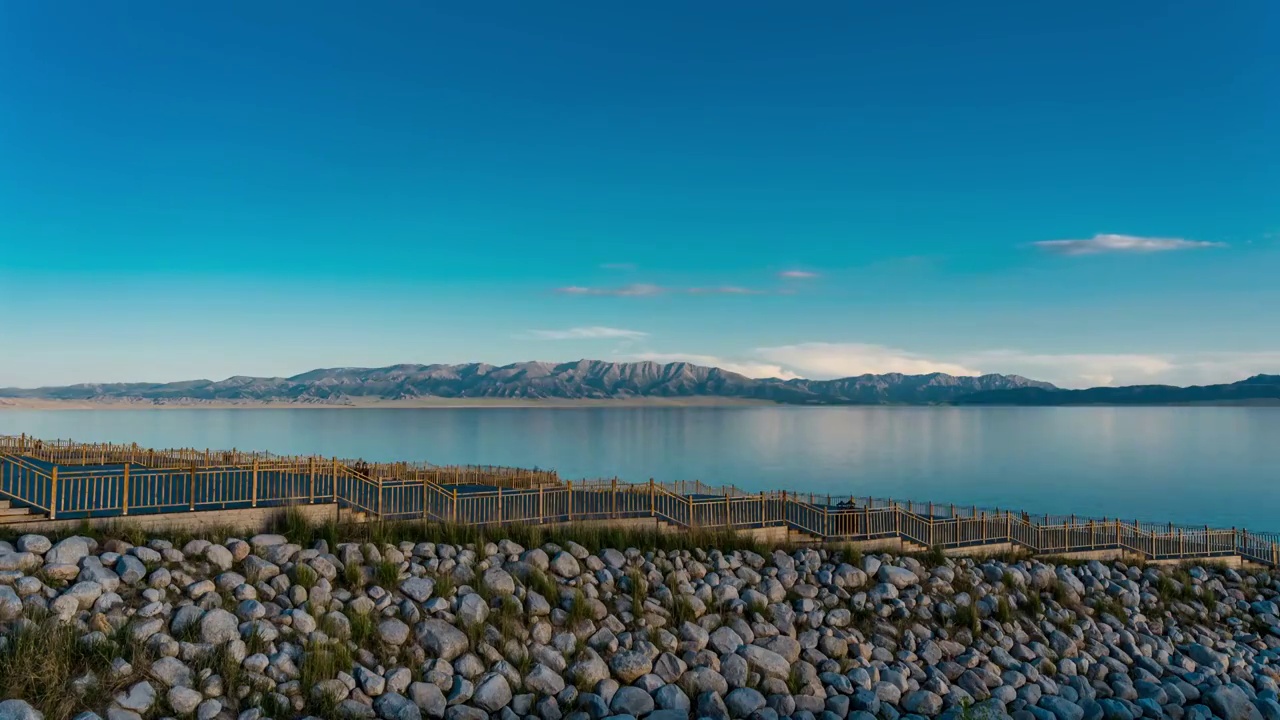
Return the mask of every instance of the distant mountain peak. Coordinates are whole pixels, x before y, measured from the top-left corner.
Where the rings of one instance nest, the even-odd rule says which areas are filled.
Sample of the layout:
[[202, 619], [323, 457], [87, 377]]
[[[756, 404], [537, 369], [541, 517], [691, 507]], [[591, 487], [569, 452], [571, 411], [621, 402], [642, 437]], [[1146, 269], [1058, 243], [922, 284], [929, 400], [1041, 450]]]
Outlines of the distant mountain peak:
[[164, 402], [173, 401], [340, 402], [348, 400], [398, 400], [429, 397], [452, 398], [520, 398], [587, 399], [711, 397], [764, 400], [798, 404], [934, 404], [951, 402], [970, 393], [1031, 387], [1054, 391], [1054, 386], [1015, 376], [958, 377], [940, 373], [913, 375], [893, 373], [828, 380], [753, 379], [732, 371], [685, 362], [658, 363], [654, 361], [612, 362], [585, 358], [561, 363], [530, 361], [497, 366], [482, 363], [448, 364], [398, 364], [380, 368], [343, 367], [313, 370], [286, 378], [231, 377], [220, 381], [201, 380], [172, 383], [87, 384], [30, 390], [2, 389], [0, 397], [93, 401], [131, 400]]

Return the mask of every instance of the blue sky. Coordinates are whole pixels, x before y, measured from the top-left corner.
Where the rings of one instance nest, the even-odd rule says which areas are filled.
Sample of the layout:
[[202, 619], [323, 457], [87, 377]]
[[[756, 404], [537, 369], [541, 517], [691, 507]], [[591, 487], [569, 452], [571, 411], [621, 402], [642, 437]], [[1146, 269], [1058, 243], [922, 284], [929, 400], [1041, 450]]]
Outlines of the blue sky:
[[110, 3], [49, 1], [0, 7], [0, 343], [0, 385], [290, 374], [325, 366], [434, 362], [655, 358], [709, 361], [756, 375], [828, 376], [890, 371], [1015, 372], [1066, 384], [1222, 381], [1280, 368], [1280, 48], [1280, 6], [1266, 0], [1227, 2], [934, 3], [929, 6], [831, 1], [786, 8], [775, 3], [425, 3]]

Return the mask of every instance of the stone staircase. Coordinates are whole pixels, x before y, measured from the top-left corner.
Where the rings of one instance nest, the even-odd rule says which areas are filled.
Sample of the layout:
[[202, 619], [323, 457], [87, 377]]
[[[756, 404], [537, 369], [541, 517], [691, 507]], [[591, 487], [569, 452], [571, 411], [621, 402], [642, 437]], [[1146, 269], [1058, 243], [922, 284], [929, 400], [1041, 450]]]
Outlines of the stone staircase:
[[0, 500], [0, 525], [16, 524], [26, 522], [45, 519], [45, 515], [32, 513], [29, 508], [23, 507], [13, 507], [11, 500]]

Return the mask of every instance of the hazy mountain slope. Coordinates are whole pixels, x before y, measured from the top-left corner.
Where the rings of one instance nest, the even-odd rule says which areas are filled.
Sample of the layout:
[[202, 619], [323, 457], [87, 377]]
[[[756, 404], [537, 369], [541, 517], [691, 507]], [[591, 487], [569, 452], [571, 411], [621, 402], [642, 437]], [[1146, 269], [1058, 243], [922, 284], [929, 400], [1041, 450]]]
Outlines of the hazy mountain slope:
[[1036, 388], [1000, 389], [975, 393], [958, 398], [954, 403], [966, 405], [1145, 405], [1194, 404], [1224, 404], [1264, 402], [1280, 402], [1280, 375], [1258, 375], [1236, 383], [1202, 386], [1182, 387], [1159, 385], [1116, 387], [1102, 387], [1079, 390], [1047, 390]]
[[910, 376], [898, 374], [870, 375], [828, 381], [755, 379], [724, 370], [685, 363], [634, 362], [626, 363], [585, 360], [567, 363], [524, 362], [499, 367], [480, 363], [453, 365], [398, 365], [381, 368], [349, 368], [319, 369], [287, 378], [232, 377], [221, 381], [198, 380], [173, 383], [89, 384], [31, 389], [0, 389], [0, 397], [54, 400], [91, 400], [338, 402], [348, 399], [478, 398], [597, 399], [708, 397], [764, 399], [782, 403], [827, 404], [927, 404], [949, 402], [974, 392], [1032, 387], [1052, 390], [1054, 386], [1014, 376], [955, 377], [943, 374]]

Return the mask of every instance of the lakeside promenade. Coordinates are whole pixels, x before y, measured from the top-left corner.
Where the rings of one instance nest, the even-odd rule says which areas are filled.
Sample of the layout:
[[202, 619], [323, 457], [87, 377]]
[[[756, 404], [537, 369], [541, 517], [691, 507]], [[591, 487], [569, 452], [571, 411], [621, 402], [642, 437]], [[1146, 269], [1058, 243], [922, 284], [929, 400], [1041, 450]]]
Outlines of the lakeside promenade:
[[979, 553], [1021, 548], [1040, 555], [1129, 556], [1148, 561], [1172, 561], [1212, 558], [1277, 566], [1280, 561], [1280, 533], [1181, 525], [1115, 517], [1099, 518], [1037, 514], [1016, 510], [878, 498], [807, 494], [784, 491], [757, 492], [693, 482], [563, 481], [555, 472], [491, 466], [439, 466], [422, 463], [369, 463], [359, 460], [314, 456], [281, 456], [263, 452], [143, 448], [139, 446], [36, 439], [24, 436], [0, 436], [0, 494], [11, 506], [0, 513], [0, 524], [138, 518], [182, 520], [183, 514], [215, 512], [230, 520], [239, 511], [302, 506], [334, 506], [344, 519], [357, 522], [414, 520], [488, 527], [604, 522], [668, 530], [731, 530], [751, 534], [763, 540], [790, 543], [898, 543], [897, 549]]

